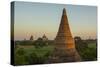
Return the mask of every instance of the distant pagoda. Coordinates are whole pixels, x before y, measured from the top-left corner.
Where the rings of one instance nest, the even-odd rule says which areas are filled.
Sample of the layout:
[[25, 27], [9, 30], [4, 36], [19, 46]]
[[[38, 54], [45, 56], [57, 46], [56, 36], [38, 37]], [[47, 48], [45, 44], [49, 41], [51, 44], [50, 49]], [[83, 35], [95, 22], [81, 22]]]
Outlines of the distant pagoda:
[[34, 40], [32, 35], [31, 34], [30, 41], [33, 41]]
[[48, 39], [45, 34], [42, 36], [43, 41], [47, 41]]
[[74, 40], [72, 36], [68, 22], [68, 19], [66, 14], [66, 10], [64, 7], [62, 16], [61, 21], [57, 35], [55, 39], [55, 48], [53, 53], [51, 57], [51, 60], [50, 61], [54, 63], [56, 63], [59, 62], [57, 63], [62, 62], [68, 62], [81, 61], [80, 57], [78, 53], [75, 48], [75, 45]]

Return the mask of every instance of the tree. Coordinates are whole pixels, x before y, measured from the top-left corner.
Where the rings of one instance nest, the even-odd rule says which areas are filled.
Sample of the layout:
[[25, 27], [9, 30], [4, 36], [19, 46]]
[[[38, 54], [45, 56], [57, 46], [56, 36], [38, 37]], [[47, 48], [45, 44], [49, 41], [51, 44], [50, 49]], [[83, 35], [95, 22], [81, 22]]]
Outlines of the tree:
[[74, 41], [81, 41], [81, 37], [77, 36], [73, 38], [76, 40]]
[[26, 61], [26, 53], [24, 49], [23, 48], [19, 48], [15, 50], [14, 58], [14, 62], [16, 63], [13, 64], [18, 65], [28, 64], [28, 61]]
[[44, 42], [42, 38], [38, 38], [34, 43], [34, 45], [36, 48], [40, 48], [41, 47], [46, 46], [46, 42], [45, 41]]

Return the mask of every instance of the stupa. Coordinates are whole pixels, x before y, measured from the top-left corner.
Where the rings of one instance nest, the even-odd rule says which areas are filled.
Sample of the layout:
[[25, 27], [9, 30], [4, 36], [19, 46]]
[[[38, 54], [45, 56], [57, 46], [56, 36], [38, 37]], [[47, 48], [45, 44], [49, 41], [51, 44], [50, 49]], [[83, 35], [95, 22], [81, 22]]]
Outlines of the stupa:
[[78, 53], [75, 47], [75, 43], [73, 38], [71, 32], [68, 21], [68, 18], [66, 13], [66, 9], [64, 7], [61, 20], [59, 28], [57, 35], [55, 39], [55, 48], [53, 53], [51, 57], [51, 60], [50, 61], [54, 63], [61, 62], [70, 62], [81, 61], [80, 55]]

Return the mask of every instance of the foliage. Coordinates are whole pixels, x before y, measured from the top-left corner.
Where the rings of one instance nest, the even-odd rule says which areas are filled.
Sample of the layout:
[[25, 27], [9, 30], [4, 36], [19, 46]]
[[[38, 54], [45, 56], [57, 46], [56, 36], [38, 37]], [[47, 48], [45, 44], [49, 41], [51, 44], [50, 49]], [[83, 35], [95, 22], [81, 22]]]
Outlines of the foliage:
[[43, 55], [42, 56], [37, 54], [34, 52], [32, 53], [31, 54], [29, 58], [29, 63], [32, 64], [41, 64], [46, 62], [50, 54], [49, 52], [48, 52]]
[[17, 41], [15, 42], [15, 46], [18, 45], [25, 45], [23, 46], [28, 45], [33, 45], [34, 41], [28, 40], [24, 40], [22, 41]]
[[84, 51], [82, 51], [81, 55], [84, 61], [92, 61], [97, 59], [97, 52], [95, 48], [89, 48], [85, 49]]
[[37, 38], [39, 39], [35, 41], [33, 45], [37, 48], [39, 48], [43, 47], [47, 45], [46, 43], [47, 43], [45, 40], [44, 42], [42, 38]]
[[29, 48], [23, 47], [25, 48], [20, 48], [20, 46], [16, 49], [15, 50], [15, 65], [19, 65], [32, 64], [42, 64], [46, 62], [51, 54], [52, 50], [51, 52], [52, 48], [51, 46], [46, 46], [39, 48], [31, 47], [33, 48]]
[[[82, 59], [82, 61], [92, 61], [97, 59], [97, 53], [96, 42], [92, 41], [88, 41], [88, 40], [83, 41], [80, 37], [75, 37], [76, 48], [80, 55]], [[93, 44], [90, 44], [91, 43]], [[93, 47], [92, 48], [92, 46], [93, 46]]]
[[25, 52], [23, 48], [18, 48], [15, 50], [14, 61], [15, 59], [14, 63], [15, 61], [15, 65], [19, 65], [28, 64], [27, 60], [26, 62], [26, 57]]

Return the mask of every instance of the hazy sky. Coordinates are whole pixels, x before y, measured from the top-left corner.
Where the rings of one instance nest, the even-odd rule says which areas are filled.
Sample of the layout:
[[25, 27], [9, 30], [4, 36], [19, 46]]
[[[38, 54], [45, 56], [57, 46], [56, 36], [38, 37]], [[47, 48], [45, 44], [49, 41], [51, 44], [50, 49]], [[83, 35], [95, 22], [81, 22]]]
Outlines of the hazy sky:
[[53, 39], [55, 38], [58, 31], [59, 25], [61, 20], [62, 12], [63, 8], [66, 8], [66, 10], [68, 18], [71, 31], [71, 32], [74, 38], [74, 36], [79, 36], [83, 38], [83, 39], [91, 37], [92, 38], [96, 38], [97, 34], [97, 7], [95, 6], [86, 6], [74, 5], [54, 4], [48, 4], [47, 2], [47, 4], [28, 2], [15, 2], [15, 17], [14, 32], [15, 40], [23, 40], [24, 38], [29, 39], [29, 38], [32, 34], [35, 40], [36, 39], [39, 37], [42, 37], [44, 33], [48, 38], [49, 39]]

